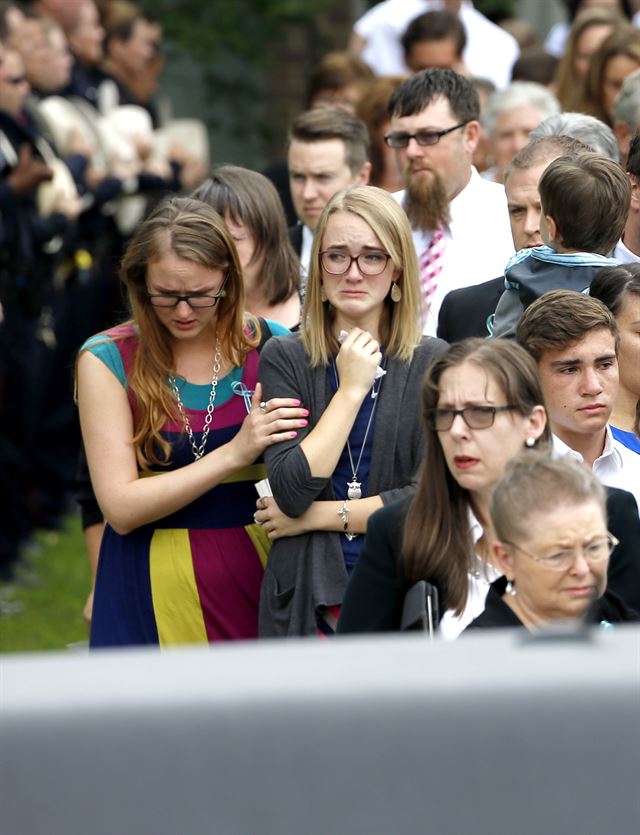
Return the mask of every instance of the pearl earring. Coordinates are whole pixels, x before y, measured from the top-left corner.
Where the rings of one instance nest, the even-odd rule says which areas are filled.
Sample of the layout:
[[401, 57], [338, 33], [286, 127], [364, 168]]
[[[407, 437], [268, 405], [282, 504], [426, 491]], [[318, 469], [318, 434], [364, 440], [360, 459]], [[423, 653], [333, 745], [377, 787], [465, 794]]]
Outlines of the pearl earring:
[[509, 580], [508, 581], [505, 588], [505, 592], [511, 596], [514, 597], [518, 594], [515, 587], [513, 581]]
[[535, 443], [535, 439], [532, 437], [528, 437], [525, 442], [525, 444], [527, 448], [531, 448], [533, 447]]

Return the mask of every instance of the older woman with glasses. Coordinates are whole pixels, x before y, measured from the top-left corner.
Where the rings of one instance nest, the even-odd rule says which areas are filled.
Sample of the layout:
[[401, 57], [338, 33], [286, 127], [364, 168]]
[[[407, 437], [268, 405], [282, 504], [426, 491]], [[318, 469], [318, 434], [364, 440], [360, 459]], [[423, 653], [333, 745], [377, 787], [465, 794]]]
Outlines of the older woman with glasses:
[[101, 545], [92, 618], [91, 645], [95, 647], [138, 644], [178, 644], [257, 637], [259, 592], [268, 542], [252, 519], [255, 502], [254, 482], [267, 475], [260, 458], [266, 447], [296, 436], [306, 413], [297, 398], [272, 398], [266, 404], [257, 381], [258, 349], [271, 332], [287, 333], [286, 328], [245, 315], [242, 273], [232, 238], [218, 212], [200, 201], [181, 198], [163, 201], [134, 234], [123, 261], [122, 275], [129, 297], [133, 320], [89, 340], [81, 351], [77, 366], [78, 398], [82, 430], [93, 487], [107, 523]]
[[409, 492], [422, 456], [423, 438], [417, 409], [423, 373], [445, 346], [441, 341], [420, 336], [420, 301], [417, 260], [406, 215], [390, 194], [372, 186], [358, 186], [336, 195], [324, 209], [315, 233], [301, 333], [268, 342], [261, 356], [260, 373], [265, 398], [293, 398], [302, 401], [309, 410], [308, 425], [295, 437], [265, 452], [273, 498], [259, 499], [256, 518], [273, 541], [262, 588], [260, 622], [261, 634], [273, 636], [298, 635], [333, 631], [349, 576], [358, 559], [369, 515], [385, 504]]
[[590, 623], [633, 621], [640, 619], [616, 594], [606, 589], [609, 558], [619, 541], [606, 528], [605, 489], [589, 469], [570, 458], [555, 459], [543, 454], [518, 455], [507, 467], [506, 473], [495, 488], [490, 505], [490, 514], [496, 538], [493, 544], [493, 561], [503, 576], [493, 582], [487, 596], [485, 611], [467, 628], [518, 626], [534, 632], [559, 620], [585, 619]]

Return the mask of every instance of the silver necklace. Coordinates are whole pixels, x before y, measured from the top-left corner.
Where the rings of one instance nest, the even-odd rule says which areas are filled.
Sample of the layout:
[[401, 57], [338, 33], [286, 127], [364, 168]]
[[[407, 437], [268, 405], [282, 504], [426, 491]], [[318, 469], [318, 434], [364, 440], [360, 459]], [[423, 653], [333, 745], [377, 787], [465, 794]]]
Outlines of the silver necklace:
[[[379, 391], [382, 383], [383, 376], [381, 376], [378, 381], [374, 381], [370, 395], [374, 402], [369, 416], [362, 444], [356, 465], [354, 465], [349, 439], [347, 438], [346, 444], [350, 465], [352, 472], [352, 480], [347, 483], [347, 499], [360, 499], [362, 495], [361, 484], [357, 479], [358, 472], [368, 437], [377, 403]], [[337, 388], [339, 384], [336, 365], [334, 361], [332, 367]], [[376, 382], [378, 382], [378, 386], [376, 389]], [[355, 537], [352, 534], [350, 538]]]
[[184, 426], [191, 445], [194, 458], [197, 461], [203, 456], [207, 441], [212, 421], [215, 404], [216, 392], [221, 364], [221, 357], [219, 341], [216, 339], [213, 374], [209, 399], [204, 423], [204, 427], [199, 446], [196, 444], [194, 434], [189, 420], [183, 405], [175, 376], [171, 375], [168, 379], [177, 402], [179, 411], [183, 420]]

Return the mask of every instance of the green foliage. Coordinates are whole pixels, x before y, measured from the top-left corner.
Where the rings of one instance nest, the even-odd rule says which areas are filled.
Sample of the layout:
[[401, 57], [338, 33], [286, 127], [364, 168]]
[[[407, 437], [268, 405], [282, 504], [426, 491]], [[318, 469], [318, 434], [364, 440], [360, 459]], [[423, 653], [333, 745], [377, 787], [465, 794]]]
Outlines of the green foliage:
[[491, 20], [498, 21], [516, 16], [515, 4], [514, 0], [474, 0], [474, 4], [475, 8]]
[[23, 609], [11, 615], [0, 616], [0, 652], [37, 651], [53, 649], [64, 649], [70, 644], [88, 640], [88, 631], [82, 617], [82, 611], [89, 588], [89, 571], [84, 541], [78, 517], [71, 517], [61, 533], [42, 532], [37, 538], [37, 553], [29, 556], [27, 569], [21, 572], [24, 578], [30, 581], [28, 585], [0, 585], [0, 610]]
[[162, 22], [166, 37], [188, 52], [193, 58], [204, 63], [216, 62], [230, 52], [243, 61], [255, 65], [266, 64], [270, 48], [285, 35], [286, 24], [311, 24], [318, 12], [326, 5], [327, 0], [236, 0], [232, 2], [224, 0], [154, 0], [143, 4], [150, 14]]
[[[227, 161], [259, 168], [271, 155], [266, 149], [271, 137], [283, 131], [267, 102], [271, 93], [269, 72], [289, 45], [293, 31], [303, 31], [314, 45], [323, 46], [317, 36], [320, 14], [333, 0], [178, 0], [143, 0], [142, 4], [148, 14], [162, 23], [167, 60], [162, 88], [172, 102], [176, 116], [197, 116], [208, 125], [214, 162]], [[302, 63], [310, 59], [303, 46]], [[296, 71], [306, 73], [306, 66]]]

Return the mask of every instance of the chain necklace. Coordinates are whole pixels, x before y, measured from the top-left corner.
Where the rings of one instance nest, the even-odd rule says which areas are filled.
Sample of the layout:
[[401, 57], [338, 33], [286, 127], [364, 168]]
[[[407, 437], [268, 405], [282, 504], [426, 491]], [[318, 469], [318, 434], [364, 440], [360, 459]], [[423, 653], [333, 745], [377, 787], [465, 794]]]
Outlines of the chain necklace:
[[191, 445], [194, 458], [197, 461], [203, 456], [207, 441], [212, 421], [215, 404], [216, 392], [221, 364], [221, 357], [219, 341], [216, 339], [213, 374], [209, 399], [204, 423], [204, 427], [199, 446], [196, 444], [194, 434], [183, 404], [177, 384], [175, 376], [171, 375], [168, 379], [177, 402], [179, 411], [183, 420], [184, 426]]
[[[381, 387], [383, 376], [373, 383], [370, 396], [374, 400], [365, 431], [363, 440], [356, 464], [354, 465], [349, 439], [347, 438], [346, 444], [350, 465], [352, 472], [352, 480], [347, 483], [347, 499], [360, 499], [362, 495], [361, 482], [357, 481], [358, 472], [371, 426], [377, 403], [379, 391]], [[332, 367], [337, 389], [339, 382], [335, 362], [333, 362]], [[351, 534], [347, 538], [355, 538], [356, 535]], [[376, 382], [379, 384], [376, 389]]]

